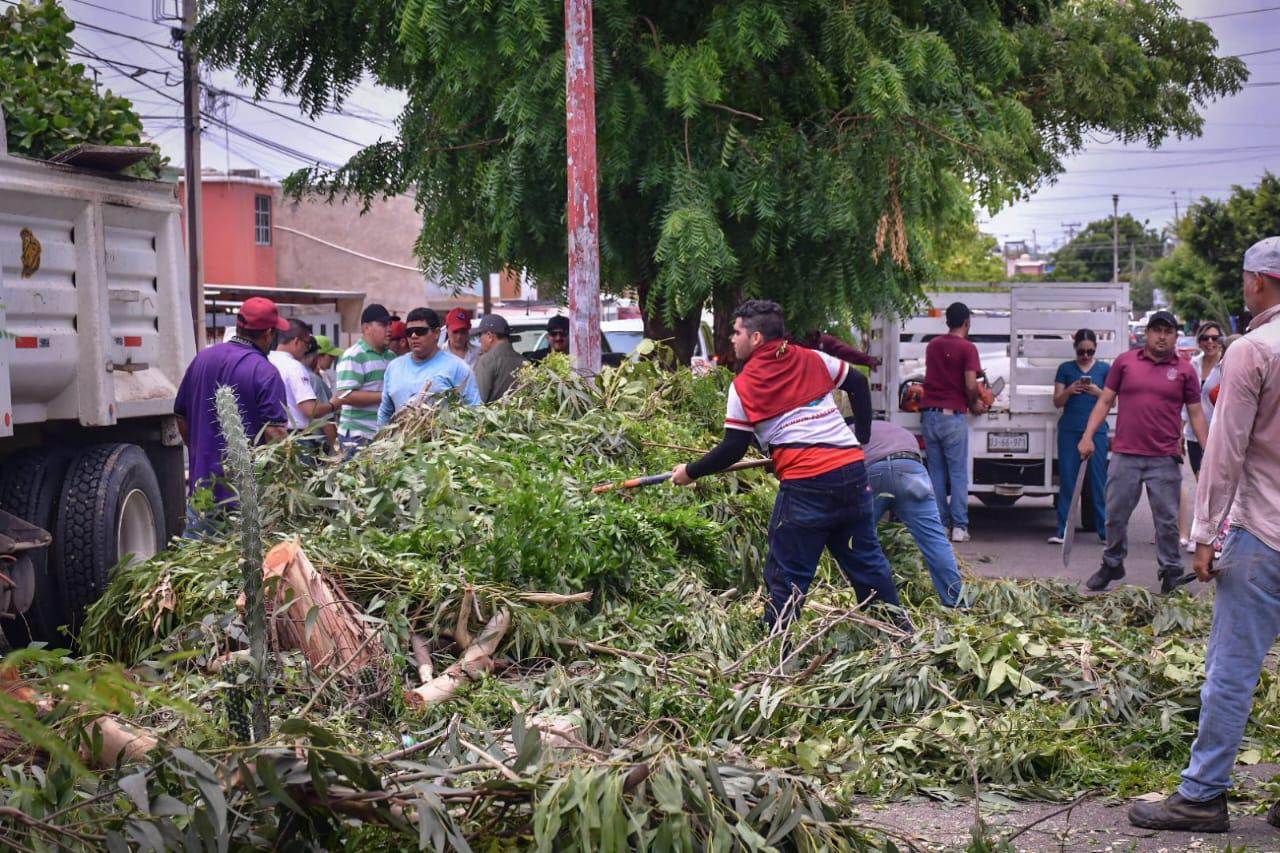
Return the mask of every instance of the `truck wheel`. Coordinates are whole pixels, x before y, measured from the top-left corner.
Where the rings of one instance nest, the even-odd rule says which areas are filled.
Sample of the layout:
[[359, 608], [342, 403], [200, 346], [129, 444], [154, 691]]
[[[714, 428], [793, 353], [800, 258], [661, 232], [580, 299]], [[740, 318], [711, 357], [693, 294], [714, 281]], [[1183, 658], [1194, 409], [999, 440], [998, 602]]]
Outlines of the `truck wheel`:
[[[65, 474], [74, 452], [68, 448], [46, 447], [20, 451], [7, 458], [0, 467], [0, 508], [49, 532], [53, 532]], [[2, 620], [4, 635], [14, 647], [24, 647], [33, 640], [56, 643], [61, 640], [58, 628], [68, 622], [68, 614], [64, 606], [51, 546], [27, 552], [34, 569], [34, 596], [31, 606], [23, 617]]]
[[87, 608], [105, 593], [113, 567], [129, 556], [142, 561], [160, 552], [165, 542], [163, 507], [157, 479], [144, 451], [134, 444], [99, 444], [82, 449], [69, 467], [64, 484], [53, 543], [55, 562], [60, 570], [60, 582], [72, 636], [79, 632]]

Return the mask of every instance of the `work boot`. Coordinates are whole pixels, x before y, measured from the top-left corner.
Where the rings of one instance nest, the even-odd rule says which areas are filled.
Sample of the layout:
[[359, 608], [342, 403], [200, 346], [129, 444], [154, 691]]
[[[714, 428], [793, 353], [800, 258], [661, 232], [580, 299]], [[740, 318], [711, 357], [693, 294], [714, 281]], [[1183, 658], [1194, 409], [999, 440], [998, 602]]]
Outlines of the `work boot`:
[[1125, 576], [1125, 570], [1123, 564], [1113, 568], [1103, 563], [1098, 571], [1087, 580], [1086, 584], [1086, 588], [1091, 591], [1100, 591], [1104, 589], [1113, 581], [1121, 579]]
[[1139, 802], [1131, 806], [1128, 814], [1130, 823], [1136, 826], [1150, 829], [1213, 833], [1227, 832], [1229, 825], [1226, 793], [1221, 794], [1214, 798], [1203, 802], [1189, 801], [1176, 792], [1162, 802], [1154, 803]]
[[1272, 805], [1266, 816], [1267, 823], [1276, 828], [1280, 828], [1280, 801], [1278, 801]]
[[1167, 571], [1161, 570], [1159, 574], [1161, 582], [1161, 595], [1167, 595], [1184, 585], [1195, 579], [1195, 575], [1191, 573], [1184, 574], [1178, 571]]

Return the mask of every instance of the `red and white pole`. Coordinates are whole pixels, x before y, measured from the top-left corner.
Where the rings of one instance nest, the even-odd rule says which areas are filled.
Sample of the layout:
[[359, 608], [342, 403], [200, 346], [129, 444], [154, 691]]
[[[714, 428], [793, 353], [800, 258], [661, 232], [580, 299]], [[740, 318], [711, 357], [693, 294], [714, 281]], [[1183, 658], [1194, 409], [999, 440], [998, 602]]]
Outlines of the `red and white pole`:
[[566, 105], [568, 212], [568, 275], [567, 284], [570, 320], [570, 347], [575, 370], [586, 375], [597, 375], [601, 366], [600, 309], [596, 134], [593, 46], [592, 0], [565, 0]]

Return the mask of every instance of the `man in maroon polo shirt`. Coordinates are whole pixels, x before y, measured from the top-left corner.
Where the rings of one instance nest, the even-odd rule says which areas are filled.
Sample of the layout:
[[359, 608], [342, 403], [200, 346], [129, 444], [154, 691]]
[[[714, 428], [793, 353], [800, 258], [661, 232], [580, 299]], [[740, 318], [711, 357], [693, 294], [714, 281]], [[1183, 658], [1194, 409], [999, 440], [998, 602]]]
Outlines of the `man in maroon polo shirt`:
[[1112, 440], [1106, 492], [1107, 542], [1101, 567], [1086, 583], [1087, 588], [1098, 592], [1125, 575], [1124, 560], [1127, 554], [1127, 525], [1145, 484], [1156, 528], [1157, 552], [1162, 593], [1169, 593], [1177, 587], [1184, 572], [1177, 528], [1181, 480], [1181, 410], [1185, 404], [1193, 431], [1203, 447], [1207, 442], [1208, 425], [1201, 407], [1199, 377], [1189, 361], [1180, 358], [1176, 352], [1177, 322], [1169, 311], [1157, 311], [1148, 322], [1145, 348], [1122, 353], [1114, 362], [1078, 447], [1083, 460], [1094, 454], [1094, 436], [1119, 398], [1117, 425]]
[[[924, 393], [921, 405], [921, 424], [929, 473], [942, 522], [951, 529], [952, 542], [966, 542], [970, 540], [968, 512], [969, 413], [980, 414], [986, 410], [980, 395], [976, 377], [982, 371], [978, 350], [968, 338], [972, 313], [964, 303], [956, 302], [947, 307], [945, 314], [948, 333], [931, 339], [926, 347]], [[950, 500], [948, 504], [948, 484], [950, 488]]]

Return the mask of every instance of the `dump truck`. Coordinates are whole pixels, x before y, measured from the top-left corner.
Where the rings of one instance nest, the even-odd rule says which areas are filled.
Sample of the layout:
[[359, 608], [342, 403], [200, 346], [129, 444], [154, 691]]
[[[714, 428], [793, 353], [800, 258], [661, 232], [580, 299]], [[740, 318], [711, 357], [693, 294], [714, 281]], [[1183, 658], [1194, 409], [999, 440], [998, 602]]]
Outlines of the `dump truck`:
[[115, 171], [138, 157], [138, 150], [84, 145], [50, 163], [7, 154], [0, 114], [0, 625], [9, 644], [22, 645], [33, 639], [63, 644], [74, 636], [88, 606], [101, 596], [115, 567], [156, 554], [182, 526], [185, 509], [185, 454], [173, 414], [176, 390], [197, 346], [184, 270], [185, 253], [175, 184], [129, 178]]

